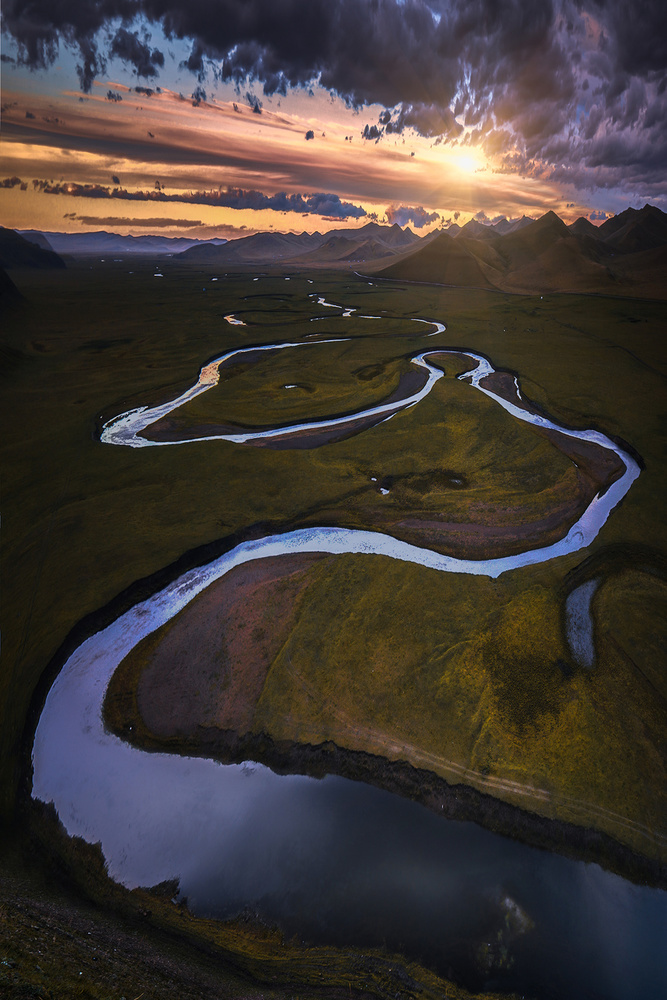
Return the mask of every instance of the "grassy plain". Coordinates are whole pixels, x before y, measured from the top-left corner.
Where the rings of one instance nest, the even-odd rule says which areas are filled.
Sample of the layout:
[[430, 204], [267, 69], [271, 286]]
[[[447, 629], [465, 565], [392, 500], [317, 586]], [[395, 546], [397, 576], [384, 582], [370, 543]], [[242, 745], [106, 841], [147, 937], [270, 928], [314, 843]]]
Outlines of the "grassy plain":
[[[355, 337], [352, 345], [305, 348], [236, 375], [196, 401], [186, 419], [211, 417], [260, 422], [345, 411], [376, 401], [394, 387], [410, 353], [445, 346], [483, 351], [497, 367], [518, 371], [523, 393], [565, 424], [600, 428], [627, 441], [641, 456], [646, 468], [589, 550], [497, 579], [449, 576], [375, 557], [340, 557], [317, 568], [291, 639], [274, 659], [255, 711], [253, 727], [280, 739], [334, 743], [408, 761], [453, 780], [466, 768], [466, 781], [528, 809], [598, 827], [650, 857], [665, 856], [656, 836], [665, 834], [665, 647], [667, 603], [663, 570], [667, 540], [662, 504], [666, 492], [665, 303], [573, 295], [527, 296], [364, 281], [348, 274], [319, 272], [311, 286], [305, 276], [222, 277], [161, 260], [162, 279], [145, 260], [78, 264], [58, 273], [13, 272], [26, 301], [4, 317], [2, 341], [3, 656], [0, 677], [2, 814], [11, 819], [45, 671], [73, 628], [127, 588], [175, 562], [184, 553], [240, 532], [325, 523], [378, 527], [390, 511], [445, 512], [453, 520], [480, 516], [496, 522], [517, 509], [532, 517], [548, 507], [555, 484], [567, 485], [572, 466], [561, 454], [468, 387], [446, 377], [424, 403], [357, 437], [313, 450], [275, 451], [215, 442], [133, 450], [99, 445], [99, 423], [131, 407], [167, 400], [193, 383], [203, 362], [233, 347], [344, 332]], [[570, 585], [588, 574], [588, 559], [601, 583], [594, 604], [598, 665], [589, 674], [572, 663], [564, 636], [563, 601]], [[368, 314], [393, 316], [392, 324], [341, 318], [307, 298], [312, 291]], [[406, 322], [411, 315], [442, 320], [448, 332], [425, 340], [426, 327]], [[442, 468], [464, 479], [464, 489], [436, 476]], [[382, 496], [370, 477], [391, 482], [390, 494]], [[327, 357], [322, 378], [313, 363], [317, 352]], [[547, 790], [547, 798], [536, 798], [519, 785]], [[248, 324], [234, 327], [223, 318], [232, 312]], [[313, 390], [282, 390], [294, 382]]]
[[[422, 404], [363, 434], [319, 449], [275, 452], [217, 442], [134, 450], [101, 446], [97, 440], [99, 422], [131, 406], [169, 398], [193, 382], [203, 361], [231, 347], [293, 339], [311, 333], [353, 336], [350, 344], [316, 345], [273, 356], [280, 370], [276, 382], [265, 361], [258, 392], [251, 391], [252, 370], [241, 373], [195, 401], [201, 417], [208, 405], [222, 411], [227, 393], [235, 420], [262, 423], [274, 419], [279, 402], [263, 383], [281, 386], [288, 377], [316, 383], [315, 354], [321, 359], [325, 389], [315, 388], [323, 412], [330, 412], [339, 392], [346, 397], [338, 412], [374, 401], [395, 384], [409, 354], [442, 346], [465, 347], [489, 354], [495, 366], [520, 372], [522, 392], [566, 424], [599, 427], [630, 442], [647, 466], [592, 548], [596, 551], [616, 543], [650, 545], [662, 553], [667, 548], [659, 498], [665, 494], [664, 437], [665, 408], [664, 304], [617, 299], [554, 295], [545, 299], [414, 286], [367, 285], [354, 277], [321, 274], [312, 286], [303, 278], [229, 276], [213, 284], [198, 272], [163, 263], [164, 279], [154, 279], [151, 264], [141, 261], [130, 275], [126, 263], [73, 268], [66, 272], [16, 275], [28, 302], [7, 318], [4, 342], [13, 362], [4, 383], [4, 534], [5, 586], [3, 697], [7, 749], [2, 759], [12, 765], [28, 705], [41, 673], [71, 628], [136, 580], [156, 572], [188, 550], [259, 522], [371, 524], [388, 510], [445, 511], [454, 521], [486, 516], [500, 519], [513, 502], [534, 513], [549, 502], [549, 487], [572, 474], [569, 461], [491, 401], [447, 377]], [[390, 615], [413, 673], [417, 662], [434, 682], [448, 683], [433, 664], [447, 652], [447, 663], [482, 644], [489, 677], [502, 674], [501, 662], [527, 665], [538, 653], [551, 664], [564, 655], [559, 593], [566, 575], [590, 553], [581, 553], [544, 566], [507, 574], [495, 582], [445, 576], [376, 559], [341, 559], [348, 578], [359, 577], [359, 600], [375, 606], [362, 639], [369, 649], [381, 649], [387, 595], [405, 580], [405, 617], [394, 607]], [[498, 713], [521, 718], [523, 729], [544, 714], [546, 702], [529, 703], [526, 685], [506, 682], [494, 700]], [[420, 338], [387, 337], [383, 322], [339, 318], [306, 297], [315, 289], [330, 301], [397, 318], [388, 332]], [[432, 474], [444, 467], [464, 478], [464, 490], [434, 480], [411, 491], [409, 478]], [[449, 325], [445, 334], [424, 339], [422, 324], [401, 322], [412, 316], [440, 319]], [[365, 662], [366, 652], [344, 642], [350, 664]], [[603, 669], [573, 683], [605, 687]], [[371, 478], [396, 480], [388, 497], [381, 495]], [[423, 623], [443, 605], [449, 609], [437, 628]], [[412, 608], [409, 596], [425, 588], [434, 592]], [[11, 808], [11, 775], [4, 774], [5, 808]], [[232, 312], [248, 326], [233, 327], [222, 318]], [[648, 632], [638, 608], [638, 633]], [[396, 715], [403, 716], [404, 703], [395, 698]], [[346, 610], [334, 624], [345, 629]], [[388, 655], [384, 670], [397, 669]]]

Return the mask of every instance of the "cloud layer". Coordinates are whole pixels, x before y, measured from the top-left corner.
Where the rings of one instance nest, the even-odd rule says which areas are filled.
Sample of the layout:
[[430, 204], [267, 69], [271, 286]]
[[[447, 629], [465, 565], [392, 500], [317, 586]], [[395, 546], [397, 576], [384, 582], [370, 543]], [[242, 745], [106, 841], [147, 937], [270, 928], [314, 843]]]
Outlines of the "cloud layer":
[[179, 228], [190, 229], [200, 227], [204, 224], [200, 220], [176, 219], [164, 217], [146, 218], [141, 219], [115, 216], [108, 216], [104, 217], [80, 215], [76, 213], [67, 213], [64, 217], [88, 227], [100, 228], [101, 226], [126, 229], [131, 228], [148, 228], [152, 230], [162, 228]]
[[421, 206], [416, 207], [396, 206], [391, 205], [386, 210], [386, 214], [389, 225], [397, 224], [402, 227], [411, 223], [415, 228], [420, 229], [441, 219], [440, 215], [436, 212], [429, 212]]
[[[259, 211], [267, 209], [283, 213], [297, 213], [303, 215], [316, 215], [329, 219], [361, 218], [367, 214], [364, 208], [341, 200], [338, 195], [329, 193], [299, 194], [279, 193], [271, 196], [259, 191], [234, 188], [168, 194], [161, 189], [158, 181], [154, 190], [129, 191], [119, 186], [113, 187], [97, 184], [85, 184], [35, 179], [32, 183], [34, 190], [47, 194], [89, 198], [141, 202], [190, 204]], [[13, 177], [0, 181], [0, 187], [12, 187], [22, 184], [20, 177]]]
[[[4, 0], [3, 29], [19, 43], [19, 61], [37, 70], [53, 64], [61, 42], [78, 49], [80, 86], [86, 92], [112, 56], [121, 58], [136, 76], [157, 78], [165, 54], [150, 42], [150, 24], [159, 25], [168, 39], [188, 40], [192, 49], [184, 65], [202, 81], [208, 75], [246, 87], [248, 81], [262, 83], [266, 95], [287, 93], [288, 88], [322, 86], [357, 108], [379, 103], [385, 110], [378, 122], [368, 122], [368, 139], [412, 129], [437, 141], [469, 143], [497, 159], [503, 171], [570, 184], [580, 189], [621, 187], [631, 193], [658, 199], [667, 195], [664, 168], [667, 157], [667, 7], [662, 0], [628, 4], [626, 0], [465, 0], [195, 0], [101, 0], [95, 3]], [[261, 101], [253, 97], [253, 107], [261, 113]]]

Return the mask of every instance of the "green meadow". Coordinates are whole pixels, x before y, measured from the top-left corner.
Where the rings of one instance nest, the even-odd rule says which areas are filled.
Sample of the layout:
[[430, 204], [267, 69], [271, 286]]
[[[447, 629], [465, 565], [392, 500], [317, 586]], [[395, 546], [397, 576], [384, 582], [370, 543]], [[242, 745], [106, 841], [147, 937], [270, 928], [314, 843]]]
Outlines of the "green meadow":
[[[454, 783], [461, 781], [534, 813], [603, 831], [641, 855], [664, 862], [667, 680], [665, 673], [667, 528], [662, 515], [666, 484], [665, 304], [648, 301], [573, 295], [527, 296], [376, 282], [337, 272], [302, 275], [217, 275], [161, 260], [162, 279], [145, 260], [88, 264], [82, 260], [57, 273], [13, 272], [24, 301], [4, 316], [2, 343], [2, 658], [0, 670], [2, 815], [9, 824], [25, 799], [30, 743], [42, 700], [66, 649], [87, 631], [85, 620], [144, 579], [118, 606], [159, 585], [150, 579], [199, 547], [303, 526], [332, 524], [405, 534], [404, 521], [416, 522], [426, 545], [428, 518], [490, 527], [538, 521], [575, 486], [574, 464], [550, 443], [455, 377], [466, 369], [459, 358], [441, 359], [445, 375], [423, 402], [356, 436], [311, 449], [277, 450], [213, 441], [134, 449], [101, 445], [102, 422], [133, 407], [168, 401], [194, 384], [204, 363], [234, 348], [294, 341], [303, 345], [222, 368], [219, 384], [172, 415], [185, 427], [220, 422], [255, 428], [347, 413], [379, 403], [397, 388], [417, 352], [449, 348], [486, 353], [496, 369], [519, 373], [521, 392], [561, 423], [618, 436], [641, 457], [643, 472], [588, 550], [492, 578], [440, 573], [378, 556], [331, 556], [313, 566], [288, 641], [276, 652], [253, 710], [251, 732], [284, 744], [324, 743], [409, 763]], [[590, 671], [576, 665], [566, 641], [564, 603], [573, 585], [593, 577], [599, 581], [593, 604], [597, 665]], [[207, 929], [254, 976], [259, 945]], [[134, 705], [143, 665], [136, 660], [122, 665], [115, 681]], [[348, 318], [317, 304], [312, 292], [359, 311]], [[411, 317], [444, 321], [448, 330], [434, 337]], [[155, 904], [155, 922], [170, 929], [175, 918]], [[273, 945], [260, 945], [273, 969]], [[95, 898], [110, 902], [96, 882]]]
[[[223, 370], [220, 384], [185, 407], [183, 420], [260, 426], [353, 411], [386, 398], [417, 351], [448, 347], [484, 352], [497, 368], [519, 372], [522, 392], [561, 422], [617, 435], [638, 452], [646, 468], [589, 550], [492, 580], [443, 574], [377, 557], [339, 557], [320, 569], [289, 645], [291, 658], [321, 700], [301, 702], [279, 660], [274, 664], [257, 708], [255, 727], [277, 737], [318, 742], [325, 739], [383, 754], [384, 742], [401, 744], [400, 755], [447, 775], [445, 760], [480, 773], [473, 783], [497, 778], [550, 790], [547, 807], [500, 788], [498, 795], [550, 814], [592, 823], [581, 803], [610, 812], [595, 822], [641, 851], [655, 852], [649, 837], [616, 827], [612, 812], [624, 815], [655, 832], [664, 831], [664, 672], [659, 661], [665, 610], [660, 558], [667, 548], [659, 498], [665, 494], [663, 304], [578, 296], [527, 297], [383, 283], [370, 286], [356, 277], [320, 274], [312, 286], [302, 277], [231, 275], [217, 282], [176, 264], [164, 264], [162, 280], [142, 261], [130, 276], [126, 264], [73, 266], [67, 272], [18, 275], [26, 302], [6, 318], [4, 341], [4, 470], [3, 810], [12, 812], [28, 711], [40, 678], [73, 627], [135, 582], [164, 568], [191, 549], [262, 524], [277, 528], [319, 523], [384, 529], [402, 519], [444, 513], [451, 522], [501, 523], [506, 516], [539, 517], [572, 477], [572, 462], [486, 397], [452, 377], [464, 369], [457, 358], [426, 400], [373, 429], [317, 449], [269, 450], [212, 441], [137, 449], [100, 445], [100, 423], [129, 407], [168, 400], [196, 381], [201, 364], [234, 347], [347, 336], [347, 343], [315, 343]], [[594, 604], [598, 637], [597, 668], [589, 673], [572, 662], [565, 639], [562, 608], [570, 574], [595, 555], [601, 583]], [[344, 319], [307, 296], [314, 291], [331, 301], [389, 320]], [[414, 316], [446, 322], [448, 331], [432, 338]], [[618, 548], [639, 553], [631, 570], [614, 556]], [[229, 313], [244, 319], [245, 327], [228, 324]]]

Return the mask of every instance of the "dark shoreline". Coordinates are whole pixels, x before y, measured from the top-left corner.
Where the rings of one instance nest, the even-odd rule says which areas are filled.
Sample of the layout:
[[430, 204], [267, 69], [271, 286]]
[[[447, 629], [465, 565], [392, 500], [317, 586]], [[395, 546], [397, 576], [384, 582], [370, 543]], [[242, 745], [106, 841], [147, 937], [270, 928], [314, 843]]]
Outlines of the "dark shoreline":
[[[520, 1000], [516, 993], [477, 991], [483, 984], [466, 986], [453, 979], [453, 969], [443, 973], [384, 946], [370, 948], [310, 943], [295, 936], [288, 939], [279, 926], [248, 907], [233, 918], [222, 920], [191, 914], [186, 901], [173, 902], [179, 880], [168, 880], [153, 886], [128, 889], [108, 877], [101, 846], [67, 834], [53, 805], [34, 800], [24, 813], [22, 830], [12, 830], [10, 843], [26, 855], [23, 871], [29, 877], [36, 871], [46, 871], [58, 894], [56, 924], [51, 916], [46, 950], [38, 952], [43, 966], [52, 958], [67, 971], [82, 964], [81, 948], [91, 949], [94, 954], [88, 956], [87, 974], [107, 979], [108, 954], [113, 946], [113, 961], [135, 979], [129, 997], [168, 962], [171, 966], [170, 985], [191, 987], [204, 962], [216, 979], [195, 996], [228, 1000], [233, 996], [272, 1000], [295, 1000], [295, 990], [301, 1000], [346, 1000], [353, 994], [361, 1000], [443, 1000]], [[42, 931], [42, 893], [22, 889], [19, 915], [18, 938], [31, 940]], [[98, 925], [91, 940], [90, 919], [82, 923], [80, 913], [83, 906], [92, 912]], [[37, 956], [33, 948], [33, 979], [43, 989], [43, 969], [34, 963]], [[16, 926], [10, 901], [3, 929]], [[211, 987], [226, 985], [231, 980], [236, 992], [211, 992]], [[52, 948], [51, 933], [56, 930], [52, 944], [64, 926], [57, 949]], [[112, 973], [112, 987], [117, 995], [119, 975]], [[180, 1000], [182, 996], [170, 988], [168, 996]], [[26, 916], [30, 923], [30, 935], [25, 934]], [[484, 978], [473, 971], [472, 979]], [[0, 837], [0, 851], [6, 845]]]
[[316, 778], [334, 775], [368, 784], [419, 803], [446, 819], [477, 823], [492, 832], [536, 848], [558, 853], [571, 859], [596, 864], [634, 883], [667, 890], [667, 865], [633, 850], [602, 831], [558, 819], [551, 819], [513, 805], [468, 785], [460, 784], [453, 785], [435, 773], [403, 761], [394, 761], [368, 752], [341, 748], [330, 740], [316, 745], [274, 740], [266, 734], [240, 735], [232, 730], [222, 730], [201, 727], [196, 739], [161, 740], [144, 733], [111, 730], [118, 736], [143, 751], [168, 752], [213, 759], [223, 764], [236, 764], [251, 761], [265, 765], [278, 774], [301, 774]]

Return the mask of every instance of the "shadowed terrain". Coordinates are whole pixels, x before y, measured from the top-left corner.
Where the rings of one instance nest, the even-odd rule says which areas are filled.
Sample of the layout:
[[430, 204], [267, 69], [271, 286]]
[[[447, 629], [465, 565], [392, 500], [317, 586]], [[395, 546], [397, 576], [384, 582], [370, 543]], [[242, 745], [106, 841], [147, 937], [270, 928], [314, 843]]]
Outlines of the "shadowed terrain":
[[607, 221], [598, 230], [581, 218], [568, 228], [554, 212], [504, 234], [477, 223], [468, 223], [454, 236], [444, 230], [431, 242], [376, 273], [382, 277], [502, 290], [521, 293], [578, 292], [664, 298], [667, 285], [667, 216], [656, 208], [648, 205], [640, 211], [630, 209]]

